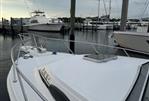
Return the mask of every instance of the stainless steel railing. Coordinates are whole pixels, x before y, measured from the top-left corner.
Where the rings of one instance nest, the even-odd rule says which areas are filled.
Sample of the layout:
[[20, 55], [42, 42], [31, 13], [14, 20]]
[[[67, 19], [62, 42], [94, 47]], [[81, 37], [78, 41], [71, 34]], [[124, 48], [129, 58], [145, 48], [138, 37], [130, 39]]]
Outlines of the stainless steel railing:
[[[22, 79], [26, 82], [37, 95], [44, 101], [48, 101], [46, 97], [39, 91], [27, 77], [21, 72], [17, 66], [18, 65], [18, 61], [20, 54], [20, 46], [26, 42], [31, 40], [32, 39], [29, 39], [25, 40], [21, 41], [23, 42], [18, 43], [14, 46], [13, 47], [11, 51], [11, 58], [13, 66], [12, 64], [13, 69], [12, 67], [13, 71], [13, 83], [15, 83], [19, 82], [20, 84], [21, 90], [25, 101], [28, 101], [27, 94], [25, 93], [25, 89], [22, 82]], [[15, 62], [14, 55], [14, 51], [17, 47], [18, 45], [19, 47], [19, 51], [18, 52], [16, 61]]]
[[[15, 83], [19, 82], [20, 84], [20, 85], [24, 99], [26, 101], [28, 101], [27, 95], [26, 95], [24, 87], [22, 81], [22, 79], [26, 82], [37, 95], [44, 101], [48, 101], [44, 95], [39, 91], [27, 77], [21, 72], [17, 66], [18, 66], [18, 62], [20, 55], [20, 48], [21, 46], [26, 44], [26, 42], [33, 41], [34, 45], [34, 47], [38, 47], [37, 41], [36, 38], [39, 38], [45, 41], [49, 40], [54, 41], [58, 41], [63, 43], [64, 45], [68, 50], [70, 52], [73, 54], [74, 54], [72, 50], [64, 43], [67, 42], [73, 42], [78, 44], [91, 45], [93, 50], [96, 52], [94, 53], [98, 53], [96, 54], [101, 53], [94, 47], [96, 46], [101, 47], [105, 47], [115, 49], [122, 50], [126, 55], [127, 56], [129, 57], [130, 56], [127, 51], [137, 52], [145, 54], [148, 54], [149, 56], [149, 53], [147, 53], [139, 51], [129, 49], [120, 47], [117, 47], [96, 43], [85, 42], [79, 41], [65, 40], [53, 38], [49, 38], [33, 34], [28, 35], [33, 37], [32, 38], [28, 38], [24, 40], [23, 38], [20, 38], [21, 40], [22, 41], [13, 46], [13, 48], [11, 50], [11, 58], [13, 66], [13, 83]], [[15, 48], [16, 50], [18, 46], [18, 49], [16, 61], [15, 60], [14, 56]], [[24, 34], [20, 34], [20, 37], [24, 37]]]
[[[131, 49], [127, 48], [120, 47], [116, 46], [107, 45], [98, 43], [94, 43], [81, 41], [76, 41], [68, 40], [60, 39], [52, 38], [48, 38], [43, 36], [32, 34], [35, 38], [36, 37], [40, 38], [44, 40], [50, 40], [62, 42], [74, 42], [74, 43], [88, 45], [101, 47], [105, 47], [114, 49], [121, 50], [127, 55], [125, 56], [130, 56], [127, 51], [133, 52], [140, 53], [144, 54], [149, 55], [149, 53], [141, 51]], [[70, 49], [68, 50], [72, 50], [68, 47], [66, 47]], [[95, 52], [94, 48], [93, 49]]]

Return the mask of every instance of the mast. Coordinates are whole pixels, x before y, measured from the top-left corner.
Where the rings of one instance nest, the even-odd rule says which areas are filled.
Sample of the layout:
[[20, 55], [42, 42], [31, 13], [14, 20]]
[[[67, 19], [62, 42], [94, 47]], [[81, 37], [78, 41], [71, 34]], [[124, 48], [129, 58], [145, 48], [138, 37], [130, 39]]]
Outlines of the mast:
[[111, 9], [111, 0], [109, 2], [109, 19], [110, 21]]
[[100, 10], [100, 0], [98, 0], [98, 20], [99, 22]]
[[121, 31], [125, 31], [126, 29], [126, 25], [128, 12], [128, 6], [129, 0], [123, 0], [122, 7], [121, 20], [121, 24], [120, 29]]
[[108, 13], [107, 12], [105, 0], [103, 0], [104, 7], [106, 15], [106, 17]]

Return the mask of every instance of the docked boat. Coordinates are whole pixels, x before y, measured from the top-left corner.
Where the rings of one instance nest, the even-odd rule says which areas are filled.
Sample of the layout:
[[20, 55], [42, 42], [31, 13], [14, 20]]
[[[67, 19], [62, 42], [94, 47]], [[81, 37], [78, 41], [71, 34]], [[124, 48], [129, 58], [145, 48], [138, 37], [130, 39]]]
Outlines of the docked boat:
[[[69, 40], [64, 40], [54, 39], [42, 37], [35, 35], [32, 36], [33, 42], [31, 38], [25, 38], [21, 43], [17, 43], [11, 50], [11, 58], [13, 64], [9, 72], [7, 79], [7, 86], [9, 94], [11, 101], [139, 101], [143, 99], [146, 95], [149, 73], [149, 60], [145, 59], [141, 59], [132, 57], [121, 56], [105, 54], [98, 53], [94, 54], [84, 54], [78, 55], [60, 52], [50, 51], [46, 48], [46, 44], [48, 40], [52, 41], [53, 40], [63, 42], [69, 42]], [[78, 44], [84, 44], [95, 45], [95, 43], [75, 42]], [[106, 45], [102, 45], [96, 44], [96, 46], [104, 46]], [[110, 48], [111, 46], [105, 46]], [[17, 54], [14, 52], [18, 51]], [[69, 51], [71, 50], [67, 47]], [[38, 39], [38, 43], [36, 39]]]
[[92, 21], [87, 19], [84, 21], [84, 25], [83, 26], [88, 29], [92, 29], [103, 30], [113, 30], [113, 24], [107, 23], [102, 23], [104, 22], [100, 23], [98, 22], [100, 21]]
[[149, 53], [149, 33], [145, 32], [147, 33], [143, 32], [134, 32], [120, 31], [116, 31], [118, 32], [114, 32], [114, 37], [116, 41], [120, 46], [132, 49], [138, 51], [142, 52], [143, 53]]
[[35, 31], [50, 32], [58, 32], [62, 30], [63, 26], [63, 22], [61, 20], [57, 19], [52, 19], [46, 18], [45, 14], [44, 13], [44, 12], [38, 10], [33, 12], [32, 11], [32, 15], [30, 19], [29, 18], [29, 23], [25, 26], [29, 26], [28, 30], [31, 31]]
[[137, 26], [137, 32], [144, 33], [146, 33], [148, 29], [148, 26]]
[[113, 30], [113, 25], [111, 24], [100, 24], [100, 26], [99, 24], [97, 28], [100, 30]]

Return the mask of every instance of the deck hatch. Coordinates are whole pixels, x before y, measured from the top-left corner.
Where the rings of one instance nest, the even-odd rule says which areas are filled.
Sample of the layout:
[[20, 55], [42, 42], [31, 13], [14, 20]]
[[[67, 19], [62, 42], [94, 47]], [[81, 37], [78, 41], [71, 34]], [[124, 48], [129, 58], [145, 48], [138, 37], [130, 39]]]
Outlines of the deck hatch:
[[90, 55], [85, 55], [83, 58], [86, 60], [98, 63], [105, 62], [106, 62], [117, 59], [117, 56], [115, 55], [99, 54], [88, 54]]

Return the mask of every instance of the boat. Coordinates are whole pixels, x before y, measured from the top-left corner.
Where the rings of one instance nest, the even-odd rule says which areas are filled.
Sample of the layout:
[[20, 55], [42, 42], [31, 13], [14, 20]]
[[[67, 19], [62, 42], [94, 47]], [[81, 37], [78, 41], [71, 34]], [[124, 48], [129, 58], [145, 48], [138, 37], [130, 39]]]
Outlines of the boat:
[[[136, 32], [126, 31], [127, 14], [128, 12], [128, 1], [126, 1], [124, 0], [123, 2], [121, 18], [121, 27], [120, 29], [121, 31], [114, 32], [114, 37], [116, 41], [120, 46], [135, 50], [137, 52], [142, 53], [144, 54], [149, 53], [149, 24], [148, 26], [148, 30], [147, 27], [147, 23], [145, 23], [142, 21], [138, 22], [140, 23], [140, 26], [146, 26], [146, 28], [142, 30], [146, 31], [145, 32], [141, 31], [138, 31], [139, 30], [141, 29], [138, 27], [139, 29], [137, 31], [139, 32]], [[142, 15], [148, 10], [144, 9], [144, 11]], [[143, 6], [146, 8], [149, 6], [147, 5]], [[149, 4], [149, 1], [148, 2]]]
[[[109, 11], [107, 12], [105, 1], [103, 1], [103, 4], [105, 9], [106, 15], [104, 15], [100, 17], [101, 21], [99, 21], [99, 15], [100, 11], [99, 13], [100, 9], [100, 0], [98, 0], [98, 20], [96, 21], [91, 22], [98, 25], [97, 29], [100, 30], [113, 30], [113, 24], [114, 23], [110, 22], [111, 8], [111, 0], [109, 2]], [[108, 13], [108, 14], [107, 15], [107, 13]]]
[[[100, 11], [99, 13], [100, 9], [100, 0], [98, 0], [98, 15], [96, 20], [95, 20], [88, 18], [85, 19], [83, 27], [87, 29], [93, 30], [91, 29], [102, 30], [113, 30], [113, 24], [114, 23], [110, 22], [111, 6], [111, 0], [110, 0], [109, 5], [109, 14], [107, 14], [107, 10], [106, 12], [105, 10], [106, 14], [107, 15], [104, 15], [100, 17], [99, 16]], [[106, 7], [105, 2], [105, 1], [103, 1], [104, 6], [106, 9], [105, 5]]]
[[114, 39], [115, 39], [117, 44], [123, 47], [135, 50], [137, 53], [137, 51], [140, 52], [145, 53], [143, 54], [148, 53], [149, 53], [149, 33], [145, 32], [137, 32], [123, 31], [115, 31], [114, 34]]
[[93, 21], [90, 19], [86, 19], [84, 22], [83, 28], [84, 26], [84, 28], [92, 30], [92, 29], [103, 30], [113, 30], [113, 24], [109, 22], [107, 23], [97, 21]]
[[[75, 54], [67, 47], [68, 51], [73, 53], [72, 54], [68, 53], [53, 51], [49, 51], [46, 44], [48, 40], [52, 41], [59, 41], [60, 43], [64, 42], [70, 42], [69, 40], [65, 40], [49, 38], [37, 35], [32, 35], [32, 39], [22, 35], [22, 41], [14, 46], [11, 51], [11, 58], [13, 64], [9, 72], [7, 79], [7, 87], [10, 98], [11, 101], [139, 101], [143, 99], [146, 94], [149, 74], [149, 60], [145, 59], [123, 56], [114, 55], [110, 54], [106, 54], [98, 53], [96, 49], [96, 54]], [[92, 46], [104, 46], [108, 48], [115, 48], [124, 50], [126, 54], [128, 52], [123, 48], [108, 46], [100, 44], [85, 42], [74, 41], [75, 43], [80, 44], [84, 44], [84, 45], [88, 44]]]
[[99, 27], [96, 29], [103, 30], [113, 30], [113, 25], [111, 24], [102, 24], [104, 25], [101, 24], [97, 26]]
[[34, 31], [49, 32], [60, 32], [62, 29], [64, 24], [63, 23], [61, 20], [54, 18], [50, 19], [45, 16], [45, 12], [43, 12], [39, 10], [34, 10], [36, 11], [32, 12], [32, 15], [30, 19], [29, 18], [29, 23], [26, 25], [24, 25], [29, 27], [28, 30], [30, 31]]
[[148, 26], [137, 26], [137, 32], [139, 32], [142, 33], [140, 32], [146, 33], [148, 29]]

